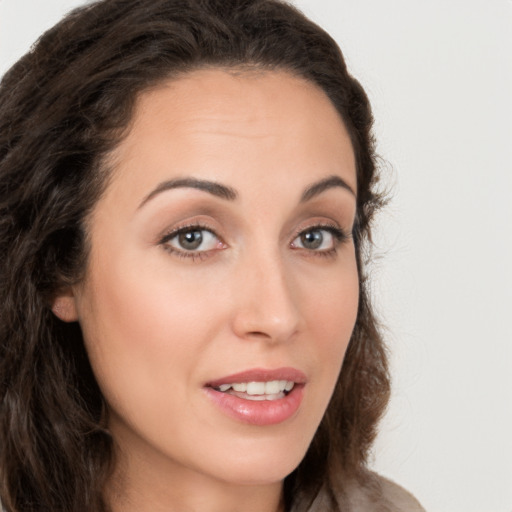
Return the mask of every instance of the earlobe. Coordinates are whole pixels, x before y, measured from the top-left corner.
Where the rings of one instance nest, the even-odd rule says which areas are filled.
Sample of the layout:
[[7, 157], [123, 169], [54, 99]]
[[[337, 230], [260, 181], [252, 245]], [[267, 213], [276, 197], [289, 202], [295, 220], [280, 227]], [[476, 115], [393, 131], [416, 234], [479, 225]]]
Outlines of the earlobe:
[[76, 305], [76, 300], [72, 290], [70, 289], [65, 292], [60, 292], [53, 300], [51, 309], [55, 316], [57, 316], [61, 320], [65, 322], [73, 322], [78, 320], [78, 315]]

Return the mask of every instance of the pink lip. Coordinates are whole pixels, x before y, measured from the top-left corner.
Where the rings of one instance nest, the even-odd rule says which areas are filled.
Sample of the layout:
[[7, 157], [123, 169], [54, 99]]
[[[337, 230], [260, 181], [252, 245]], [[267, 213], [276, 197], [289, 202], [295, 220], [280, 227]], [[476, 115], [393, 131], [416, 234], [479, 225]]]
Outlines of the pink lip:
[[306, 383], [307, 379], [305, 374], [299, 370], [288, 367], [282, 367], [284, 368], [272, 369], [262, 369], [258, 368], [245, 371], [223, 377], [207, 383], [206, 386], [217, 387], [223, 384], [230, 384], [244, 382], [260, 382], [276, 380], [283, 380], [292, 381], [298, 384], [302, 384]]
[[[307, 379], [304, 373], [293, 368], [280, 368], [275, 370], [259, 369], [254, 369], [227, 376], [207, 383], [204, 388], [207, 395], [222, 412], [241, 422], [260, 426], [273, 425], [284, 422], [294, 416], [301, 404]], [[213, 389], [223, 384], [230, 384], [240, 382], [260, 382], [274, 380], [286, 380], [295, 382], [295, 386], [287, 395], [280, 399], [267, 401], [251, 401]]]

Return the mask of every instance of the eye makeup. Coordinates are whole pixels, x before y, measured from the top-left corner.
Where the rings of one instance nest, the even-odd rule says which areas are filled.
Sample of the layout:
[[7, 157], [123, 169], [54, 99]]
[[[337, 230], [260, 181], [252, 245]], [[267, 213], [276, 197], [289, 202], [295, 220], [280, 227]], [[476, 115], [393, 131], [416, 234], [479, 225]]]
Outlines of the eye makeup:
[[[226, 249], [227, 245], [216, 233], [213, 229], [205, 224], [196, 222], [179, 227], [164, 236], [160, 239], [159, 244], [168, 252], [181, 258], [190, 258], [194, 261], [199, 260], [201, 261], [212, 255], [214, 252]], [[206, 245], [207, 248], [200, 249], [201, 245]], [[176, 244], [170, 243], [176, 240]]]
[[[316, 223], [306, 228], [300, 229], [296, 234], [290, 246], [295, 250], [302, 251], [308, 256], [335, 257], [341, 244], [346, 242], [352, 237], [345, 230], [334, 224]], [[327, 247], [322, 246], [327, 245]]]
[[[179, 227], [164, 235], [159, 241], [164, 250], [180, 258], [189, 258], [193, 261], [204, 261], [218, 251], [226, 250], [228, 246], [212, 228], [203, 223], [196, 222]], [[339, 246], [351, 238], [342, 228], [333, 224], [316, 223], [296, 231], [289, 245], [292, 250], [299, 251], [308, 256], [334, 257], [338, 250]]]

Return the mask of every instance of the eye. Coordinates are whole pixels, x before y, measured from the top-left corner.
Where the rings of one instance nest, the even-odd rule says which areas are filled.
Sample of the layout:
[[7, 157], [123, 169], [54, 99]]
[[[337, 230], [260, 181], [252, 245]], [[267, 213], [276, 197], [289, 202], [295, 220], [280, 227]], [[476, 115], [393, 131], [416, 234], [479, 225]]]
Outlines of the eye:
[[329, 226], [330, 227], [314, 227], [301, 232], [292, 242], [291, 246], [294, 248], [320, 252], [331, 252], [335, 250], [339, 242], [347, 238], [343, 231], [341, 229]]
[[166, 236], [160, 242], [168, 251], [180, 253], [184, 256], [191, 256], [194, 254], [207, 252], [217, 249], [221, 249], [225, 247], [223, 243], [214, 232], [207, 228], [199, 226], [189, 226], [174, 231]]

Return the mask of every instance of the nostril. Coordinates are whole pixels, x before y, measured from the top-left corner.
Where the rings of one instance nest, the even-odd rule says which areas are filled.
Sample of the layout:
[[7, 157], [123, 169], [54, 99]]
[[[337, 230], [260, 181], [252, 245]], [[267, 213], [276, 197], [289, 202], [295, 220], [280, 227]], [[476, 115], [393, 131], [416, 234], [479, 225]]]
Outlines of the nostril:
[[270, 335], [264, 332], [258, 331], [250, 331], [252, 332], [248, 332], [247, 335], [257, 337], [268, 338], [272, 337]]

